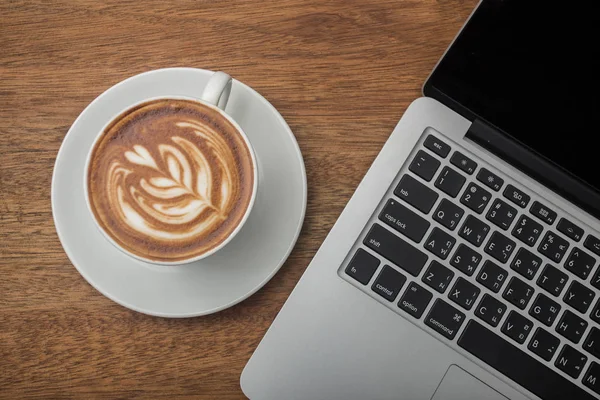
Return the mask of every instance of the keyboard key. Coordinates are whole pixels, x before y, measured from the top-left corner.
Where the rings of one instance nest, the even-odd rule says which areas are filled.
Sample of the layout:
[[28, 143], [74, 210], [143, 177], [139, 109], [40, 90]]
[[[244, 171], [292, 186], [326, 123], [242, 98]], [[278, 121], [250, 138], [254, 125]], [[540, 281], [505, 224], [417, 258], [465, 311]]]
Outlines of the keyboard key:
[[537, 281], [537, 285], [541, 287], [547, 291], [551, 294], [555, 296], [559, 295], [566, 284], [568, 279], [567, 275], [549, 264], [547, 263]]
[[515, 341], [520, 344], [524, 343], [531, 330], [533, 327], [533, 323], [529, 320], [518, 313], [514, 311], [511, 311], [508, 316], [501, 330], [505, 334]]
[[446, 158], [449, 153], [451, 149], [449, 145], [430, 134], [427, 137], [424, 142], [424, 146], [442, 158]]
[[454, 230], [464, 213], [463, 209], [446, 199], [442, 199], [440, 203], [435, 211], [433, 215], [434, 220], [435, 220], [450, 230]]
[[459, 230], [459, 235], [463, 238], [468, 241], [475, 246], [478, 247], [482, 244], [490, 229], [489, 225], [484, 223], [475, 217], [469, 214], [466, 219], [462, 226]]
[[600, 298], [590, 314], [590, 318], [595, 322], [600, 324]]
[[539, 237], [543, 229], [542, 225], [535, 221], [530, 217], [522, 214], [512, 231], [512, 235], [521, 241], [531, 247], [535, 244]]
[[557, 303], [545, 295], [539, 292], [532, 306], [529, 311], [529, 315], [530, 315], [542, 323], [548, 326], [552, 325], [559, 313], [561, 306]]
[[437, 170], [441, 164], [439, 160], [425, 151], [419, 150], [417, 154], [409, 166], [409, 170], [422, 178], [427, 181], [431, 181]]
[[461, 153], [457, 151], [453, 153], [453, 154], [450, 160], [451, 163], [459, 168], [463, 171], [470, 175], [472, 175], [477, 167], [477, 163]]
[[592, 277], [591, 284], [594, 287], [598, 289], [600, 289], [600, 266], [596, 271], [595, 275]]
[[450, 264], [467, 275], [472, 276], [482, 259], [481, 255], [463, 244], [460, 244], [453, 256], [450, 262]]
[[459, 277], [452, 288], [448, 295], [451, 300], [467, 310], [471, 309], [481, 290], [477, 287], [461, 277]]
[[568, 310], [565, 310], [560, 319], [555, 329], [557, 332], [574, 343], [577, 344], [580, 340], [588, 325], [588, 322], [587, 322], [575, 314]]
[[378, 224], [374, 224], [364, 240], [364, 244], [382, 256], [386, 258], [406, 271], [414, 276], [418, 276], [428, 259], [427, 255], [403, 240]]
[[406, 281], [406, 277], [388, 265], [385, 265], [373, 284], [372, 289], [373, 291], [389, 301], [394, 301]]
[[454, 276], [454, 272], [447, 268], [437, 261], [433, 260], [423, 276], [422, 281], [429, 286], [440, 293], [444, 293], [450, 282]]
[[569, 399], [586, 400], [595, 400], [594, 397], [573, 383], [528, 354], [524, 352], [476, 321], [470, 319], [458, 341], [458, 345], [474, 356], [486, 363], [544, 400], [565, 400]]
[[475, 310], [475, 315], [477, 316], [492, 326], [496, 327], [506, 310], [506, 305], [501, 302], [488, 294], [484, 294], [483, 298]]
[[436, 192], [432, 190], [416, 180], [416, 179], [409, 175], [404, 175], [401, 179], [398, 185], [394, 191], [394, 194], [423, 213], [428, 214], [439, 196]]
[[500, 199], [496, 199], [488, 212], [486, 216], [487, 219], [502, 229], [507, 230], [515, 217], [517, 213], [515, 208], [509, 205]]
[[509, 183], [503, 193], [503, 196], [515, 204], [522, 208], [526, 207], [530, 200], [530, 196], [526, 194]]
[[585, 280], [590, 273], [595, 263], [595, 258], [576, 247], [574, 247], [571, 252], [564, 265], [567, 270], [573, 273], [582, 279]]
[[477, 179], [493, 190], [498, 192], [504, 183], [503, 179], [498, 176], [485, 168], [482, 167], [479, 171], [477, 175]]
[[584, 247], [588, 249], [598, 256], [600, 256], [600, 239], [599, 239], [594, 236], [590, 234], [591, 235], [588, 235], [584, 242]]
[[570, 221], [562, 217], [557, 224], [557, 230], [573, 240], [579, 242], [583, 236], [584, 230]]
[[491, 194], [486, 190], [482, 188], [478, 185], [474, 183], [470, 183], [460, 199], [461, 203], [465, 205], [475, 212], [479, 214], [483, 212], [491, 197]]
[[434, 303], [425, 320], [425, 323], [439, 333], [449, 339], [453, 339], [463, 323], [466, 315], [441, 299], [437, 299]]
[[592, 390], [597, 394], [600, 395], [600, 366], [597, 362], [592, 361], [582, 381], [584, 385]]
[[495, 231], [493, 233], [484, 249], [486, 253], [490, 255], [500, 262], [505, 264], [513, 253], [516, 243], [499, 232]]
[[600, 331], [597, 327], [592, 327], [583, 344], [583, 349], [598, 358], [600, 358]]
[[348, 265], [345, 270], [346, 274], [350, 276], [365, 286], [368, 283], [380, 264], [380, 261], [363, 249], [358, 249], [357, 251]]
[[379, 215], [379, 219], [396, 230], [417, 243], [421, 241], [427, 230], [429, 229], [430, 223], [420, 216], [401, 204], [400, 204], [395, 200], [391, 199], [387, 201], [385, 206]]
[[596, 294], [590, 289], [580, 283], [576, 281], [572, 281], [571, 285], [566, 292], [563, 299], [565, 303], [566, 303], [578, 311], [585, 314], [589, 308]]
[[527, 279], [532, 280], [539, 268], [542, 262], [541, 258], [535, 255], [529, 251], [524, 248], [520, 248], [514, 258], [511, 264], [511, 268]]
[[490, 261], [486, 260], [476, 280], [487, 288], [495, 293], [498, 293], [501, 287], [507, 276], [507, 272], [502, 268]]
[[533, 288], [515, 277], [512, 277], [503, 294], [503, 298], [507, 300], [514, 305], [522, 310], [526, 307], [534, 292]]
[[530, 209], [531, 214], [537, 218], [550, 225], [552, 225], [557, 217], [557, 213], [541, 203], [535, 200]]
[[456, 239], [452, 236], [437, 227], [432, 230], [424, 245], [427, 250], [441, 258], [445, 260], [448, 256], [450, 252], [456, 241]]
[[432, 294], [421, 286], [413, 282], [411, 282], [406, 291], [405, 291], [398, 304], [399, 307], [406, 312], [416, 318], [419, 319], [432, 298]]
[[445, 193], [452, 197], [456, 197], [462, 188], [466, 180], [466, 178], [451, 168], [445, 166], [435, 182], [435, 186], [441, 190]]
[[557, 263], [561, 261], [569, 246], [568, 242], [564, 239], [549, 231], [545, 235], [539, 247], [538, 246], [538, 251], [547, 257], [551, 260]]
[[560, 340], [548, 332], [541, 328], [537, 328], [530, 342], [529, 341], [528, 349], [542, 358], [546, 361], [550, 361], [557, 349], [560, 344]]
[[573, 378], [578, 378], [584, 366], [587, 361], [587, 356], [581, 353], [572, 347], [568, 345], [564, 345], [555, 362], [555, 366]]

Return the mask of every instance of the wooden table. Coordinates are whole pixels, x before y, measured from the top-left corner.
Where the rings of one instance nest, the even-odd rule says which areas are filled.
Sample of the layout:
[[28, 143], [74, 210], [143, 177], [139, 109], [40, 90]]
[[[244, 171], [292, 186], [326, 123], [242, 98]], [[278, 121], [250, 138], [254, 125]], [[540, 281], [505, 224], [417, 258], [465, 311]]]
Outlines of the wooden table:
[[[389, 0], [355, 1], [342, 0], [190, 1], [4, 0], [0, 2], [0, 398], [150, 398], [243, 399], [238, 380], [244, 366], [409, 103], [420, 95], [421, 85], [474, 6], [477, 0]], [[64, 254], [53, 225], [50, 202], [51, 175], [57, 151], [71, 123], [89, 102], [113, 84], [140, 72], [174, 65], [223, 70], [259, 91], [282, 113], [298, 140], [305, 159], [309, 187], [308, 208], [302, 233], [293, 253], [277, 275], [259, 292], [241, 304], [211, 316], [182, 320], [172, 320], [145, 316], [119, 306], [95, 291], [77, 272]]]

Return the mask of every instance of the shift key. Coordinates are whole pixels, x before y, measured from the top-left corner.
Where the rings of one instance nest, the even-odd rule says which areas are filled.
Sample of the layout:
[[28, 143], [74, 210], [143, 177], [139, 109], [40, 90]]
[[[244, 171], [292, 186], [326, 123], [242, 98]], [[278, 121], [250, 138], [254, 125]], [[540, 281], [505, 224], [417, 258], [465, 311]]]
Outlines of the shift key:
[[401, 179], [398, 185], [394, 191], [394, 194], [423, 213], [428, 214], [439, 196], [436, 192], [427, 187], [409, 175], [404, 175]]
[[379, 215], [379, 219], [399, 232], [403, 234], [412, 240], [418, 243], [422, 239], [429, 227], [430, 223], [411, 210], [394, 200], [390, 198]]
[[425, 265], [428, 258], [427, 255], [385, 228], [375, 223], [364, 240], [364, 244], [379, 254], [392, 262], [412, 275], [417, 276]]

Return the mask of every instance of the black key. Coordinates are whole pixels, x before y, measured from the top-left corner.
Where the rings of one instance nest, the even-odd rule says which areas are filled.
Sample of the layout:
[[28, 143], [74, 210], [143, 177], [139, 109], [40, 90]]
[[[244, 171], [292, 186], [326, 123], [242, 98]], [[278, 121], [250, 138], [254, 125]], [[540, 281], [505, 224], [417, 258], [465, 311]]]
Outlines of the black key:
[[584, 385], [592, 390], [597, 394], [600, 395], [600, 364], [596, 363], [597, 362], [592, 361], [582, 381]]
[[453, 153], [453, 154], [450, 160], [451, 163], [459, 168], [463, 171], [470, 175], [474, 172], [477, 167], [477, 163], [461, 153], [457, 151]]
[[484, 294], [483, 298], [475, 310], [475, 314], [480, 318], [492, 326], [496, 327], [506, 310], [506, 305], [496, 299], [488, 294]]
[[595, 400], [595, 398], [572, 382], [546, 366], [541, 362], [519, 349], [501, 337], [497, 335], [476, 321], [470, 320], [465, 328], [458, 341], [458, 345], [474, 356], [486, 363], [544, 400], [564, 400], [568, 399], [587, 400]]
[[425, 323], [439, 333], [449, 339], [453, 339], [463, 323], [466, 315], [441, 299], [437, 299], [434, 303], [431, 309], [425, 319]]
[[588, 325], [588, 323], [584, 320], [575, 314], [568, 310], [565, 310], [560, 319], [555, 329], [557, 332], [566, 338], [577, 344], [580, 340]]
[[435, 182], [435, 186], [441, 190], [445, 193], [452, 197], [456, 197], [462, 188], [466, 180], [466, 178], [451, 168], [445, 166]]
[[495, 293], [497, 293], [500, 289], [507, 276], [507, 272], [502, 268], [490, 261], [486, 260], [476, 280], [487, 288]]
[[425, 309], [429, 303], [432, 297], [431, 293], [419, 285], [413, 282], [411, 282], [406, 291], [405, 291], [398, 304], [400, 308], [409, 314], [418, 319], [421, 317]]
[[535, 244], [539, 237], [543, 229], [542, 225], [535, 221], [530, 217], [522, 214], [512, 231], [512, 235], [524, 243], [531, 247]]
[[423, 276], [422, 281], [429, 286], [440, 293], [444, 293], [454, 275], [454, 272], [444, 266], [437, 261], [433, 260]]
[[520, 344], [524, 343], [526, 339], [533, 327], [533, 323], [529, 320], [518, 313], [514, 311], [511, 311], [508, 316], [501, 330], [505, 334], [515, 341]]
[[530, 196], [526, 194], [512, 185], [508, 184], [503, 193], [504, 197], [505, 197], [515, 204], [522, 208], [526, 207], [530, 200]]
[[516, 243], [499, 232], [495, 231], [490, 238], [485, 248], [485, 252], [493, 257], [502, 263], [506, 263], [512, 254], [513, 253]]
[[489, 225], [484, 223], [475, 217], [469, 214], [466, 219], [462, 226], [459, 230], [459, 235], [468, 241], [475, 246], [478, 247], [482, 244], [490, 229]]
[[348, 265], [345, 270], [346, 274], [352, 277], [359, 282], [364, 285], [368, 283], [380, 264], [380, 261], [363, 249], [358, 249], [357, 251]]
[[555, 302], [542, 293], [539, 293], [536, 298], [532, 306], [529, 311], [529, 315], [530, 315], [542, 323], [548, 326], [551, 326], [555, 320], [561, 308], [559, 304]]
[[590, 314], [590, 318], [595, 322], [600, 324], [600, 298]]
[[541, 287], [547, 291], [554, 296], [558, 296], [566, 284], [568, 278], [566, 274], [554, 267], [547, 263], [537, 281], [537, 285]]
[[422, 178], [427, 181], [429, 181], [432, 179], [440, 165], [440, 161], [425, 151], [419, 150], [409, 167], [409, 170]]
[[445, 260], [448, 256], [450, 252], [456, 241], [456, 239], [452, 236], [437, 227], [432, 230], [424, 245], [427, 250], [441, 258]]
[[416, 242], [419, 243], [429, 228], [430, 223], [417, 214], [395, 201], [397, 200], [389, 199], [379, 216], [379, 219], [399, 232]]
[[530, 213], [547, 224], [552, 225], [557, 217], [557, 213], [541, 203], [535, 200], [530, 209]]
[[581, 372], [587, 361], [587, 356], [586, 356], [575, 349], [568, 345], [564, 345], [555, 362], [555, 366], [573, 378], [577, 379]]
[[524, 248], [520, 248], [514, 258], [511, 264], [512, 269], [520, 274], [527, 279], [532, 280], [539, 268], [542, 262], [541, 258], [535, 255], [529, 251]]
[[537, 328], [530, 342], [529, 341], [528, 349], [542, 358], [546, 361], [550, 361], [557, 349], [560, 344], [560, 340], [548, 332], [541, 328]]
[[596, 271], [596, 272], [591, 281], [591, 285], [596, 288], [599, 289], [600, 289], [600, 266]]
[[487, 214], [486, 218], [502, 229], [507, 230], [515, 217], [517, 212], [515, 208], [509, 205], [500, 199], [496, 199]]
[[589, 308], [595, 296], [595, 294], [592, 290], [587, 287], [576, 281], [572, 281], [571, 285], [566, 292], [563, 299], [565, 303], [566, 303], [578, 311], [585, 314]]
[[444, 159], [448, 155], [451, 149], [449, 145], [440, 140], [431, 134], [427, 136], [424, 142], [424, 146]]
[[565, 218], [561, 218], [557, 225], [557, 230], [573, 240], [579, 242], [583, 236], [584, 230]]
[[496, 175], [490, 171], [483, 167], [479, 171], [477, 175], [477, 179], [493, 190], [498, 192], [504, 183], [503, 179]]
[[600, 256], [600, 239], [599, 239], [594, 236], [590, 234], [591, 235], [588, 235], [584, 242], [584, 247], [588, 249], [598, 256]]
[[401, 179], [398, 185], [394, 191], [394, 194], [416, 208], [420, 211], [426, 214], [430, 211], [439, 196], [436, 192], [427, 187], [409, 175], [404, 175]]
[[459, 277], [452, 288], [448, 295], [450, 299], [465, 309], [470, 310], [478, 296], [481, 291], [480, 289], [463, 278]]
[[389, 301], [394, 301], [406, 281], [406, 277], [388, 265], [385, 265], [373, 284], [372, 289], [373, 291]]
[[533, 288], [515, 277], [512, 277], [503, 294], [503, 298], [507, 300], [518, 308], [523, 309], [526, 307], [534, 292]]
[[464, 210], [446, 199], [442, 199], [440, 203], [434, 213], [433, 218], [441, 224], [450, 230], [454, 230], [464, 213]]
[[600, 358], [600, 331], [597, 327], [592, 327], [583, 344], [583, 349], [598, 358]]
[[561, 261], [569, 246], [568, 242], [564, 239], [558, 236], [552, 232], [548, 231], [545, 235], [543, 239], [538, 248], [538, 251], [547, 257], [551, 260], [557, 263]]
[[564, 265], [567, 270], [573, 273], [582, 279], [585, 280], [590, 273], [595, 263], [595, 258], [576, 247], [574, 247], [571, 252]]
[[451, 259], [450, 264], [469, 276], [472, 276], [482, 259], [481, 255], [463, 244], [460, 244], [456, 251]]
[[364, 244], [382, 256], [389, 260], [414, 276], [418, 276], [428, 259], [427, 255], [403, 240], [378, 224], [374, 224], [364, 240]]
[[475, 212], [479, 214], [483, 212], [491, 197], [491, 194], [486, 190], [482, 188], [478, 185], [474, 183], [470, 183], [460, 199], [461, 203], [465, 205]]

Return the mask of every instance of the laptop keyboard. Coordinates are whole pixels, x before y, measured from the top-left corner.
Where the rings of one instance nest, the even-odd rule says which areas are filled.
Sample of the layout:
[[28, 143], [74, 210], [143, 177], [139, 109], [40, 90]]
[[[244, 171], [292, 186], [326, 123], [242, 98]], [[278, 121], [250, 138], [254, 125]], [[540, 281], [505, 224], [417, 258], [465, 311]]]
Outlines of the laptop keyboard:
[[600, 270], [597, 266], [600, 253], [600, 241], [593, 233], [560, 210], [494, 169], [441, 135], [427, 134], [401, 171], [398, 182], [376, 211], [377, 219], [367, 227], [340, 272], [358, 287], [388, 305], [434, 335], [451, 342], [544, 399], [594, 398], [583, 386], [600, 396], [600, 305]]

